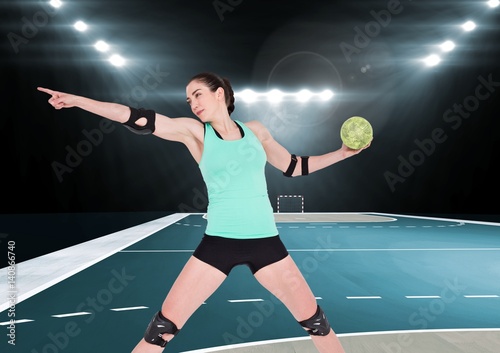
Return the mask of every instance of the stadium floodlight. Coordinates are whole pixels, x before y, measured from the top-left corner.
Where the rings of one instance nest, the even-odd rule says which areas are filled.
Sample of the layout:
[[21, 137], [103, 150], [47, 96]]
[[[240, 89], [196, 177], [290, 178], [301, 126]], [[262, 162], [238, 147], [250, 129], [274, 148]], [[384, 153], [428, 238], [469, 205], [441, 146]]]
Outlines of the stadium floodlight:
[[304, 89], [296, 93], [296, 97], [299, 102], [306, 102], [310, 100], [313, 95], [314, 94], [310, 91], [306, 89]]
[[118, 54], [114, 54], [109, 58], [109, 62], [113, 65], [119, 67], [125, 65], [125, 59], [119, 55]]
[[107, 52], [109, 49], [109, 45], [105, 42], [101, 40], [100, 40], [96, 42], [94, 46], [96, 49], [97, 50], [101, 52]]
[[500, 5], [500, 1], [498, 0], [490, 0], [486, 3], [488, 3], [489, 7], [494, 8], [498, 7]]
[[476, 24], [472, 21], [466, 21], [462, 26], [463, 30], [468, 32], [474, 30], [476, 28]]
[[76, 21], [74, 25], [74, 28], [79, 31], [82, 32], [86, 31], [88, 28], [87, 24], [85, 22], [81, 21]]
[[297, 92], [290, 92], [286, 93], [277, 89], [273, 89], [267, 92], [256, 92], [250, 89], [246, 89], [239, 92], [235, 92], [235, 96], [240, 98], [246, 103], [252, 103], [262, 99], [264, 99], [271, 103], [275, 104], [281, 102], [288, 97], [302, 103], [305, 103], [315, 99], [326, 101], [330, 100], [334, 95], [334, 94], [331, 90], [327, 89], [321, 92], [316, 93], [311, 91], [307, 89], [303, 89]]
[[236, 95], [242, 98], [244, 102], [248, 103], [252, 103], [256, 101], [257, 99], [257, 93], [249, 89], [245, 89], [240, 93], [236, 93]]
[[444, 42], [440, 45], [441, 50], [444, 52], [448, 52], [452, 51], [455, 47], [455, 43], [452, 41], [448, 40]]
[[327, 101], [333, 98], [334, 94], [332, 91], [327, 89], [327, 90], [322, 91], [319, 96], [322, 100]]
[[283, 99], [284, 93], [277, 89], [274, 89], [270, 91], [267, 96], [269, 102], [274, 103], [278, 103], [282, 101]]
[[433, 54], [431, 55], [430, 55], [423, 60], [426, 65], [430, 67], [438, 65], [441, 61], [441, 58], [437, 55]]
[[62, 2], [59, 0], [51, 0], [49, 3], [52, 7], [57, 8], [61, 7], [62, 6]]

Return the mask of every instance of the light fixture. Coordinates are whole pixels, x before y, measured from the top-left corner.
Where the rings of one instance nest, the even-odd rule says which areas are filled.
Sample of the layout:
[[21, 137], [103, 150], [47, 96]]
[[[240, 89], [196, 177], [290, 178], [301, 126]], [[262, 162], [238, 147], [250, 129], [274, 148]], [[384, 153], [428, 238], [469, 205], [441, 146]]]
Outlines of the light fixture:
[[100, 40], [96, 42], [94, 46], [96, 49], [97, 50], [101, 52], [107, 52], [109, 49], [109, 45], [105, 42], [101, 40]]
[[462, 26], [463, 30], [468, 32], [474, 30], [476, 28], [476, 24], [472, 21], [466, 21]]
[[444, 42], [440, 45], [441, 50], [444, 52], [448, 52], [452, 51], [455, 47], [455, 43], [452, 41], [448, 40]]
[[121, 56], [117, 54], [113, 54], [109, 59], [109, 62], [113, 65], [119, 67], [123, 66], [125, 63], [125, 59]]
[[86, 31], [88, 28], [87, 24], [82, 21], [78, 21], [74, 23], [74, 28], [79, 31], [82, 32]]
[[423, 60], [427, 66], [431, 67], [434, 66], [438, 65], [441, 61], [441, 58], [437, 55], [434, 54], [430, 55]]

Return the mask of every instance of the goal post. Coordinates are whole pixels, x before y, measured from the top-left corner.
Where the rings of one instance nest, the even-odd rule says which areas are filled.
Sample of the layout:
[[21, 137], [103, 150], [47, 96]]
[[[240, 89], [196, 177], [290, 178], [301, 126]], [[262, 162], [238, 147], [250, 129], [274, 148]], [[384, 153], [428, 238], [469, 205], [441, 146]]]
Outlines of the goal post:
[[277, 195], [277, 213], [304, 213], [304, 195]]

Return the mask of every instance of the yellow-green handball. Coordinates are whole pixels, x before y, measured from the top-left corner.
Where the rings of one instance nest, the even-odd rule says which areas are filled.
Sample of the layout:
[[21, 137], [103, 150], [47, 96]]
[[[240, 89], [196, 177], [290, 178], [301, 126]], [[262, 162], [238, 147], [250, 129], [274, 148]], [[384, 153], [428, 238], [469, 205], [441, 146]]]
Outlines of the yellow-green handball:
[[373, 138], [373, 130], [371, 125], [365, 118], [358, 116], [353, 116], [345, 121], [342, 125], [340, 131], [341, 139], [344, 144], [345, 145], [350, 148], [356, 150], [366, 147], [370, 143]]

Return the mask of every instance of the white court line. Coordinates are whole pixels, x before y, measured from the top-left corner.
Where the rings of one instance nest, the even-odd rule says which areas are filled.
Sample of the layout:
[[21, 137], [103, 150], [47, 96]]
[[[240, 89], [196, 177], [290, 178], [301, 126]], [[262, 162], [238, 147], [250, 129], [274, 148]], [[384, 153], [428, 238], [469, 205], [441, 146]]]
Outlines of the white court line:
[[441, 298], [441, 296], [433, 295], [429, 295], [425, 296], [405, 296], [405, 298], [410, 299], [437, 299]]
[[93, 313], [87, 312], [77, 312], [73, 313], [61, 314], [53, 315], [50, 316], [57, 318], [63, 318], [70, 317], [81, 316], [90, 315]]
[[241, 300], [228, 300], [228, 302], [233, 303], [237, 303], [254, 302], [261, 302], [265, 300], [261, 299], [243, 299]]
[[[367, 252], [400, 251], [500, 251], [500, 248], [396, 248], [392, 249], [388, 248], [376, 248], [372, 249], [366, 248], [362, 248], [340, 249], [342, 248], [324, 249], [317, 248], [315, 249], [288, 249], [289, 252]], [[171, 249], [169, 250], [123, 250], [119, 252], [124, 253], [152, 253], [156, 252], [161, 253], [175, 253], [190, 252], [194, 252], [194, 249], [186, 250], [188, 249]]]
[[[19, 320], [14, 320], [14, 323], [15, 325], [29, 322], [33, 322], [35, 320], [27, 319], [23, 319]], [[9, 321], [5, 322], [0, 322], [0, 326], [6, 326], [11, 324], [11, 322]]]
[[499, 298], [500, 296], [498, 295], [464, 295], [465, 298], [473, 298], [471, 299], [480, 298]]
[[147, 309], [150, 307], [142, 306], [138, 306], [134, 307], [130, 307], [118, 308], [111, 309], [109, 310], [119, 312], [123, 311], [127, 311], [138, 310]]
[[347, 296], [346, 298], [350, 300], [357, 300], [374, 299], [382, 299], [382, 297], [380, 296]]
[[194, 252], [194, 249], [190, 250], [191, 249], [178, 249], [172, 250], [165, 249], [161, 250], [123, 250], [119, 252], [124, 253], [170, 253], [190, 253]]
[[[18, 287], [23, 289], [18, 292], [17, 304], [86, 269], [163, 229], [189, 215], [178, 213], [151, 221], [101, 237], [22, 262], [18, 264]], [[7, 298], [7, 287], [0, 286], [0, 313], [11, 307], [8, 301], [2, 302], [3, 298]], [[7, 268], [0, 270], [0, 283], [7, 282]]]

